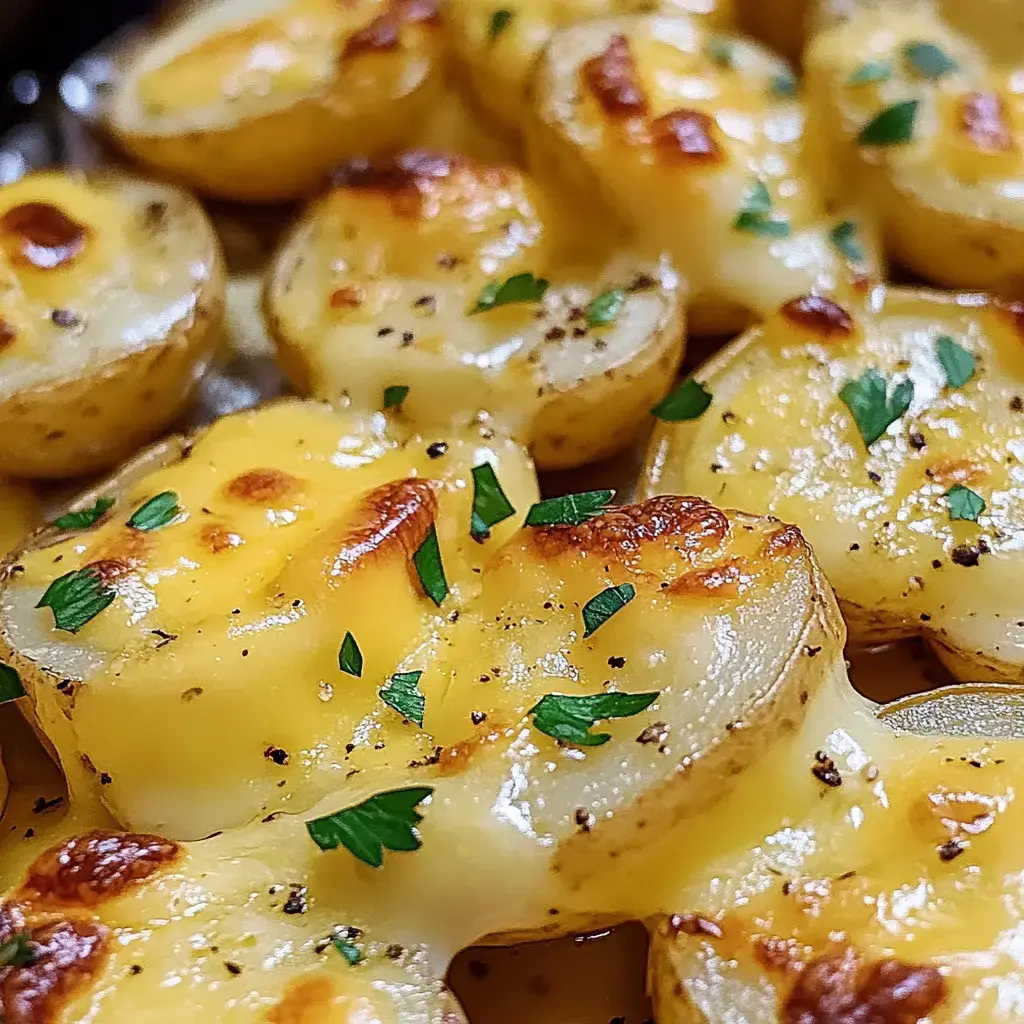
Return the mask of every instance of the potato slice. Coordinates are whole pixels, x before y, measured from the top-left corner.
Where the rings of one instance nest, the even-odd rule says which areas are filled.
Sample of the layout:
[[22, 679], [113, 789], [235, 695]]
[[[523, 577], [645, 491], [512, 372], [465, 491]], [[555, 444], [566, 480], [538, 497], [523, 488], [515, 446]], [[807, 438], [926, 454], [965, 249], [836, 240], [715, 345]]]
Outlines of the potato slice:
[[49, 172], [30, 175], [0, 190], [0, 277], [4, 285], [0, 301], [0, 472], [18, 476], [58, 478], [88, 474], [113, 465], [161, 431], [180, 412], [212, 356], [223, 299], [223, 271], [218, 243], [200, 206], [184, 192], [162, 184], [115, 174], [79, 175]]
[[881, 220], [886, 246], [895, 259], [932, 283], [954, 288], [985, 289], [1014, 299], [1024, 296], [1018, 255], [1024, 238], [1024, 217], [1018, 197], [1024, 180], [1024, 159], [1017, 137], [1024, 122], [1024, 110], [1012, 66], [992, 65], [978, 47], [920, 4], [859, 7], [846, 21], [816, 37], [807, 52], [807, 89], [812, 115], [808, 130], [821, 179], [832, 201], [861, 201], [870, 206]]
[[[1024, 680], [1024, 600], [1020, 598], [1018, 540], [1024, 527], [1024, 502], [1018, 458], [1024, 436], [1024, 383], [1019, 312], [976, 296], [878, 288], [849, 310], [808, 296], [788, 303], [773, 317], [722, 351], [697, 373], [715, 399], [699, 420], [659, 425], [650, 443], [641, 494], [686, 490], [799, 523], [808, 536], [838, 596], [854, 642], [874, 643], [921, 634], [960, 680]], [[869, 448], [840, 392], [850, 381], [849, 401], [866, 403], [865, 429], [888, 427]], [[896, 418], [897, 386], [905, 380], [914, 385], [907, 414]]]
[[[650, 15], [588, 22], [556, 32], [537, 67], [533, 95], [543, 124], [530, 134], [531, 158], [537, 173], [572, 179], [579, 194], [603, 197], [609, 210], [622, 215], [643, 244], [668, 252], [691, 291], [689, 315], [692, 333], [728, 333], [767, 313], [793, 295], [811, 291], [849, 290], [850, 275], [877, 274], [877, 257], [871, 231], [850, 213], [830, 213], [806, 166], [803, 137], [804, 110], [790, 66], [764, 48], [744, 38], [709, 30], [698, 18]], [[833, 231], [850, 232], [853, 244], [836, 244]]]
[[[497, 425], [528, 445], [541, 468], [565, 468], [600, 458], [628, 445], [648, 419], [648, 411], [667, 391], [682, 355], [682, 316], [674, 273], [662, 264], [623, 253], [598, 225], [583, 224], [516, 169], [417, 151], [402, 154], [390, 166], [356, 162], [339, 173], [337, 186], [302, 217], [281, 248], [266, 281], [265, 301], [268, 323], [279, 345], [282, 365], [299, 390], [323, 398], [349, 397], [358, 408], [379, 409], [390, 386], [409, 388], [400, 408], [411, 423], [449, 425], [488, 411]], [[511, 278], [525, 285], [514, 301], [476, 312], [481, 297]]]
[[292, 199], [315, 190], [333, 165], [350, 157], [387, 151], [403, 143], [440, 93], [440, 34], [437, 4], [432, 0], [221, 0], [189, 6], [178, 18], [120, 54], [115, 83], [100, 115], [111, 137], [134, 156], [210, 194], [249, 201]]

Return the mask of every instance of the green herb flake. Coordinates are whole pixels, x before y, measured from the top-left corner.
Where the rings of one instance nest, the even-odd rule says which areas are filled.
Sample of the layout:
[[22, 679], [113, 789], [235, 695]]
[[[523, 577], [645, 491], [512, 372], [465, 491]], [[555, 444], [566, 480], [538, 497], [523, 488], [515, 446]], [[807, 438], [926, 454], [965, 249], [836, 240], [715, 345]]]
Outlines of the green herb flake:
[[772, 218], [773, 203], [767, 187], [763, 181], [756, 179], [748, 189], [743, 198], [740, 209], [734, 223], [736, 229], [766, 237], [781, 238], [787, 237], [791, 231], [788, 220]]
[[0, 663], [0, 704], [8, 702], [25, 696], [25, 692], [18, 673], [13, 667]]
[[547, 694], [529, 710], [535, 728], [559, 742], [579, 746], [600, 746], [612, 738], [609, 733], [591, 733], [589, 729], [599, 721], [631, 717], [647, 709], [661, 695], [656, 691], [644, 693], [630, 693], [614, 692], [575, 697], [561, 694]]
[[424, 719], [425, 705], [425, 697], [417, 688], [419, 680], [423, 674], [421, 670], [392, 674], [387, 684], [378, 691], [380, 698], [388, 705], [396, 710], [405, 718], [422, 728]]
[[484, 287], [474, 307], [469, 311], [471, 315], [488, 311], [496, 307], [510, 304], [538, 302], [542, 300], [550, 284], [546, 279], [534, 277], [532, 273], [526, 272], [509, 277], [504, 283], [492, 282]]
[[903, 55], [906, 61], [918, 75], [929, 80], [937, 80], [948, 74], [960, 70], [957, 62], [938, 46], [932, 43], [918, 42], [905, 44], [903, 51]]
[[30, 934], [26, 932], [14, 933], [7, 941], [0, 943], [0, 969], [30, 965], [36, 957], [35, 945], [32, 941]]
[[114, 498], [99, 498], [91, 508], [67, 513], [58, 517], [51, 524], [59, 529], [74, 530], [87, 528], [97, 522], [115, 503]]
[[583, 637], [588, 639], [597, 629], [634, 599], [636, 592], [633, 584], [628, 583], [607, 588], [586, 603], [581, 611], [585, 627]]
[[415, 808], [433, 793], [433, 787], [409, 787], [381, 792], [354, 806], [307, 822], [306, 827], [311, 838], [321, 850], [332, 850], [342, 845], [359, 859], [372, 867], [380, 867], [383, 862], [383, 851], [410, 852], [420, 848], [421, 842], [415, 828], [423, 819]]
[[905, 379], [893, 388], [891, 396], [887, 394], [888, 388], [886, 378], [875, 369], [868, 369], [859, 378], [847, 382], [839, 393], [840, 399], [846, 404], [865, 443], [868, 447], [881, 437], [890, 425], [900, 419], [908, 410], [914, 394], [913, 380]]
[[339, 650], [339, 669], [343, 672], [356, 677], [361, 677], [363, 668], [363, 657], [360, 649], [353, 635], [347, 631]]
[[182, 510], [178, 504], [178, 495], [173, 491], [165, 491], [148, 500], [136, 510], [127, 522], [128, 527], [142, 531], [151, 531], [167, 525], [181, 514]]
[[52, 582], [37, 603], [36, 608], [48, 607], [52, 610], [56, 628], [75, 634], [86, 624], [112, 603], [116, 595], [114, 590], [105, 584], [96, 568], [88, 566], [63, 575]]
[[622, 289], [612, 289], [597, 296], [588, 303], [585, 311], [588, 327], [596, 327], [612, 323], [617, 317], [620, 312], [625, 301], [626, 292]]
[[515, 509], [504, 492], [490, 463], [484, 463], [472, 469], [474, 489], [470, 533], [475, 540], [482, 542], [490, 536], [490, 529], [514, 515]]
[[436, 525], [432, 524], [424, 540], [413, 556], [413, 561], [419, 579], [425, 593], [436, 605], [440, 605], [449, 592], [448, 585], [442, 563], [438, 539], [436, 531]]
[[940, 336], [936, 341], [936, 354], [945, 374], [947, 383], [951, 388], [961, 388], [975, 375], [976, 363], [974, 355], [956, 342], [951, 336]]
[[653, 415], [666, 422], [679, 422], [697, 419], [708, 409], [714, 396], [701, 383], [693, 378], [688, 378], [680, 384], [652, 409]]
[[772, 77], [770, 85], [770, 91], [772, 95], [783, 98], [791, 98], [796, 96], [798, 83], [796, 77], [790, 71], [784, 71], [777, 74]]
[[975, 492], [966, 486], [955, 484], [946, 494], [951, 520], [960, 520], [976, 522], [987, 506], [985, 500]]
[[514, 11], [506, 8], [496, 10], [491, 14], [488, 27], [488, 39], [493, 42], [503, 33], [510, 23], [514, 15]]
[[735, 46], [731, 41], [720, 38], [713, 38], [707, 42], [706, 51], [709, 58], [713, 63], [721, 67], [728, 68], [735, 68]]
[[853, 263], [863, 263], [865, 259], [865, 253], [857, 237], [858, 229], [856, 222], [847, 220], [836, 224], [830, 231], [830, 239], [832, 243], [844, 258]]
[[604, 513], [615, 495], [614, 490], [596, 490], [565, 495], [535, 503], [530, 509], [525, 520], [525, 526], [536, 527], [559, 525], [576, 526]]
[[858, 137], [859, 145], [883, 147], [902, 144], [912, 140], [919, 100], [907, 100], [884, 108], [870, 121], [862, 129]]
[[401, 406], [409, 392], [409, 386], [405, 385], [390, 385], [384, 388], [383, 397], [383, 408], [388, 409]]
[[332, 941], [334, 947], [347, 962], [350, 966], [354, 966], [363, 961], [363, 955], [359, 947], [350, 941], [336, 936]]
[[892, 63], [887, 60], [871, 60], [863, 63], [856, 68], [846, 80], [847, 85], [856, 85], [872, 83], [880, 83], [888, 80], [892, 73]]

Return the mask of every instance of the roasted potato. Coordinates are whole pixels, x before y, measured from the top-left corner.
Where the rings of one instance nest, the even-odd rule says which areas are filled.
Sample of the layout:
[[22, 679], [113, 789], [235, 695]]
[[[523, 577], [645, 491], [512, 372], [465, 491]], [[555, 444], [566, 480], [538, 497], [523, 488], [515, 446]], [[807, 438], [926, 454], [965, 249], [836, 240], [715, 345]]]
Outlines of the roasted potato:
[[555, 33], [537, 67], [533, 95], [543, 123], [530, 136], [531, 161], [539, 176], [574, 180], [577, 193], [604, 198], [609, 217], [621, 213], [641, 246], [669, 253], [691, 293], [688, 313], [691, 334], [728, 333], [773, 310], [788, 297], [810, 291], [850, 292], [850, 280], [878, 274], [877, 251], [870, 227], [851, 211], [830, 213], [806, 163], [803, 142], [804, 109], [788, 64], [746, 38], [709, 30], [698, 18], [649, 15], [587, 22]]
[[5, 553], [11, 550], [17, 542], [25, 537], [33, 530], [39, 519], [39, 502], [31, 489], [22, 484], [0, 479], [0, 549]]
[[560, 201], [513, 168], [413, 150], [382, 166], [358, 162], [340, 170], [336, 187], [302, 216], [269, 270], [264, 297], [268, 325], [279, 346], [281, 364], [299, 392], [333, 400], [345, 395], [357, 407], [376, 410], [401, 388], [401, 411], [411, 423], [447, 428], [486, 410], [497, 425], [528, 445], [541, 468], [563, 468], [593, 461], [629, 444], [671, 384], [682, 355], [682, 304], [674, 272], [663, 264], [617, 251], [614, 237], [603, 241], [599, 225], [582, 226]]
[[814, 14], [815, 6], [814, 0], [738, 0], [738, 22], [741, 28], [798, 66], [801, 59], [810, 14]]
[[807, 52], [807, 91], [811, 112], [808, 133], [820, 177], [830, 199], [839, 202], [861, 201], [881, 220], [886, 246], [892, 257], [929, 282], [952, 288], [985, 289], [1010, 298], [1024, 297], [1024, 275], [1019, 254], [1024, 241], [1024, 218], [1019, 197], [1024, 184], [1024, 161], [1020, 141], [1024, 112], [1013, 67], [991, 63], [981, 49], [923, 6], [890, 4], [856, 9], [847, 20], [815, 37]]
[[1024, 529], [1024, 492], [1019, 458], [1024, 456], [1024, 381], [1020, 311], [974, 295], [954, 295], [877, 287], [858, 305], [844, 308], [819, 297], [795, 298], [696, 372], [712, 401], [700, 418], [659, 425], [651, 441], [640, 494], [685, 490], [796, 522], [804, 529], [836, 591], [853, 640], [874, 643], [920, 633], [959, 679], [1024, 681], [1024, 600], [1020, 595], [1019, 537]]
[[198, 377], [205, 371], [216, 345], [223, 297], [223, 272], [218, 243], [201, 208], [185, 193], [166, 185], [116, 174], [81, 176], [70, 173], [34, 173], [0, 190], [0, 473], [23, 477], [57, 478], [84, 475], [110, 467], [156, 435], [182, 410]]
[[249, 202], [292, 199], [317, 189], [333, 165], [348, 158], [388, 151], [404, 143], [441, 92], [441, 40], [436, 0], [219, 0], [191, 5], [169, 25], [146, 36], [119, 55], [114, 85], [99, 114], [111, 138], [135, 157], [210, 194]]

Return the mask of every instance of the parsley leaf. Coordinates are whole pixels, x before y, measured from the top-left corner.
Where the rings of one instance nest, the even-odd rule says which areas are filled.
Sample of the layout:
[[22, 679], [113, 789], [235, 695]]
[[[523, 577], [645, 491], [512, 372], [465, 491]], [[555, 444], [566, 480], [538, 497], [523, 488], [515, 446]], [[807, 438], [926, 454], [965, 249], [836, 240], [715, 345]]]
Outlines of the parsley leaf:
[[545, 278], [534, 278], [532, 273], [526, 272], [509, 277], [504, 283], [492, 282], [484, 287], [474, 307], [470, 311], [470, 315], [490, 310], [496, 307], [509, 304], [539, 302], [547, 291], [549, 283]]
[[767, 237], [782, 238], [789, 236], [790, 228], [788, 220], [771, 218], [773, 203], [765, 183], [756, 178], [745, 194], [733, 226], [737, 229]]
[[600, 746], [612, 738], [609, 733], [590, 733], [590, 728], [600, 720], [630, 717], [645, 710], [661, 695], [656, 691], [645, 693], [630, 693], [614, 692], [575, 697], [561, 694], [547, 694], [527, 712], [534, 716], [533, 726], [538, 730], [560, 742], [581, 746]]
[[436, 605], [440, 605], [449, 592], [448, 586], [442, 563], [436, 529], [436, 525], [432, 524], [424, 540], [412, 558], [421, 584], [425, 593]]
[[932, 43], [914, 42], [905, 45], [903, 49], [903, 55], [906, 61], [921, 77], [931, 80], [936, 80], [959, 69], [958, 63], [938, 46]]
[[12, 967], [26, 966], [34, 961], [36, 954], [30, 934], [25, 931], [13, 934], [10, 939], [0, 944], [0, 969]]
[[893, 389], [891, 397], [887, 397], [887, 382], [883, 375], [874, 369], [868, 369], [859, 378], [847, 382], [839, 393], [839, 397], [848, 407], [866, 446], [870, 445], [884, 434], [888, 427], [902, 417], [909, 408], [914, 392], [913, 380], [905, 379]]
[[414, 808], [433, 793], [433, 787], [409, 787], [381, 792], [361, 803], [326, 816], [308, 821], [306, 825], [309, 835], [321, 850], [332, 850], [342, 845], [359, 859], [373, 867], [382, 866], [384, 850], [410, 852], [420, 848], [421, 842], [415, 828], [423, 818]]
[[987, 505], [984, 499], [971, 489], [956, 483], [946, 494], [951, 520], [977, 521], [981, 513], [985, 511]]
[[115, 503], [114, 498], [99, 498], [91, 508], [67, 513], [58, 517], [53, 521], [52, 525], [60, 529], [81, 529], [91, 526], [101, 518]]
[[729, 40], [718, 38], [713, 38], [707, 42], [706, 51], [712, 62], [721, 67], [730, 68], [735, 67], [735, 45]]
[[172, 522], [183, 511], [178, 504], [178, 495], [172, 491], [165, 491], [151, 498], [136, 510], [126, 523], [128, 527], [142, 531], [148, 531], [160, 528]]
[[425, 697], [416, 687], [423, 673], [421, 670], [392, 674], [387, 684], [378, 691], [380, 697], [388, 705], [396, 710], [406, 719], [422, 728], [425, 709]]
[[18, 673], [13, 667], [0, 663], [0, 705], [26, 695]]
[[586, 308], [586, 321], [589, 327], [595, 327], [608, 324], [614, 321], [620, 312], [625, 300], [625, 291], [621, 289], [612, 289], [601, 294], [592, 299]]
[[849, 85], [855, 85], [887, 81], [892, 72], [892, 63], [887, 60], [873, 60], [860, 64], [850, 75], [845, 82]]
[[354, 966], [362, 962], [363, 956], [360, 948], [347, 939], [336, 937], [332, 941], [335, 948], [345, 959], [350, 966]]
[[851, 262], [860, 263], [865, 260], [865, 253], [857, 237], [857, 224], [852, 221], [844, 221], [835, 225], [830, 232], [830, 240], [843, 257]]
[[498, 38], [507, 27], [511, 21], [514, 15], [514, 11], [506, 8], [494, 10], [490, 18], [488, 29], [488, 38], [492, 42]]
[[515, 509], [505, 494], [490, 463], [484, 463], [472, 469], [474, 487], [470, 534], [476, 540], [482, 542], [490, 536], [490, 528], [504, 521], [515, 514]]
[[565, 495], [535, 503], [530, 509], [524, 521], [526, 526], [536, 527], [554, 525], [563, 525], [576, 526], [604, 513], [615, 494], [614, 490], [597, 490]]
[[409, 392], [409, 386], [405, 385], [392, 385], [385, 387], [383, 394], [383, 408], [387, 409], [401, 406]]
[[948, 385], [953, 388], [962, 388], [975, 374], [975, 356], [949, 336], [940, 336], [936, 342], [936, 355], [944, 371]]
[[652, 409], [653, 415], [666, 422], [677, 422], [697, 419], [704, 413], [711, 403], [713, 396], [702, 383], [692, 378], [688, 378], [680, 384]]
[[919, 100], [907, 100], [884, 108], [861, 129], [858, 139], [859, 145], [883, 147], [905, 143], [912, 140]]
[[70, 572], [54, 580], [37, 603], [36, 608], [48, 607], [52, 610], [56, 628], [75, 634], [86, 624], [112, 603], [116, 595], [114, 590], [104, 583], [98, 571], [93, 567], [89, 566]]
[[785, 71], [777, 74], [772, 78], [771, 83], [770, 90], [773, 95], [786, 98], [794, 97], [797, 92], [797, 79], [791, 72]]
[[339, 650], [339, 670], [356, 677], [361, 677], [363, 666], [363, 657], [360, 649], [353, 635], [347, 631]]
[[585, 627], [584, 638], [591, 636], [596, 630], [634, 598], [636, 593], [634, 584], [626, 583], [616, 586], [607, 588], [586, 603], [581, 611]]

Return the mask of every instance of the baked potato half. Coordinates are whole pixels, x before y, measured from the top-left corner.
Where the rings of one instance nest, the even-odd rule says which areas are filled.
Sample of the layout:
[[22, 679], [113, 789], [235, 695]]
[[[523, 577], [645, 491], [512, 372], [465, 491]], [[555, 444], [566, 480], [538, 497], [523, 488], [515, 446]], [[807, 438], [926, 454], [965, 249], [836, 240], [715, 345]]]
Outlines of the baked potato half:
[[850, 281], [878, 274], [877, 251], [869, 225], [839, 204], [831, 213], [806, 163], [803, 134], [805, 111], [788, 63], [747, 38], [708, 28], [700, 19], [683, 16], [646, 15], [581, 23], [555, 33], [538, 64], [532, 93], [542, 122], [528, 139], [533, 165], [539, 175], [572, 180], [577, 193], [603, 198], [611, 217], [621, 215], [642, 246], [668, 253], [690, 290], [688, 314], [691, 334], [729, 334], [776, 308], [785, 298], [812, 291], [850, 293]]
[[56, 478], [80, 476], [111, 467], [158, 434], [183, 409], [195, 383], [208, 366], [217, 343], [224, 284], [219, 244], [203, 211], [188, 194], [164, 184], [114, 173], [83, 176], [68, 172], [40, 172], [0, 189], [0, 473], [21, 477]]
[[439, 95], [442, 44], [437, 3], [433, 0], [221, 0], [190, 5], [177, 17], [119, 53], [109, 95], [101, 98], [99, 117], [111, 138], [134, 157], [207, 193], [231, 199], [263, 202], [296, 198], [318, 189], [332, 165], [358, 155], [373, 155], [402, 145]]
[[1024, 237], [1024, 219], [1019, 198], [1024, 182], [1024, 165], [1020, 137], [1024, 116], [1013, 65], [995, 65], [973, 41], [958, 33], [924, 4], [859, 6], [848, 19], [815, 37], [806, 54], [807, 90], [811, 112], [808, 132], [822, 181], [832, 202], [862, 201], [880, 217], [886, 248], [894, 259], [933, 284], [951, 288], [984, 289], [1009, 298], [1024, 298], [1024, 280], [1020, 252]]
[[795, 521], [803, 528], [838, 595], [853, 641], [873, 644], [912, 634], [922, 635], [959, 679], [1024, 681], [1024, 605], [1019, 594], [1019, 539], [1024, 529], [1024, 499], [1019, 462], [1024, 436], [1024, 364], [1021, 360], [1021, 310], [975, 295], [957, 295], [877, 287], [848, 309], [816, 296], [791, 300], [763, 324], [724, 349], [695, 374], [713, 397], [699, 418], [659, 424], [651, 441], [640, 493], [647, 495], [682, 489]]
[[407, 422], [444, 427], [486, 411], [498, 427], [528, 445], [540, 468], [565, 468], [592, 461], [626, 446], [648, 422], [648, 411], [667, 392], [683, 354], [683, 320], [675, 273], [663, 263], [627, 254], [595, 224], [583, 231], [573, 212], [515, 168], [412, 150], [383, 165], [357, 161], [338, 172], [336, 186], [301, 217], [269, 268], [264, 295], [265, 316], [279, 348], [281, 365], [299, 392], [333, 400], [345, 396], [358, 408], [373, 409], [398, 401]]

